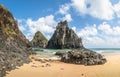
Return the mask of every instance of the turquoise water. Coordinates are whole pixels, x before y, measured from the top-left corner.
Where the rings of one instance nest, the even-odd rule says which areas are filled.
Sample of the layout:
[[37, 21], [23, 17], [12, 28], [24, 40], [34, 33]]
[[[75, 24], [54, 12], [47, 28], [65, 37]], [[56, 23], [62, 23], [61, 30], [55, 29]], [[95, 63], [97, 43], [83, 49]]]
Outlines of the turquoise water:
[[[38, 50], [37, 51], [36, 51], [37, 55], [44, 55], [42, 54], [47, 55], [53, 56], [54, 53], [59, 52], [67, 52], [72, 50], [68, 49], [51, 49], [37, 48], [33, 48], [33, 50]], [[120, 48], [87, 48], [89, 49], [99, 53], [118, 53], [119, 52], [120, 54]], [[41, 52], [39, 50], [41, 50], [45, 52]]]
[[120, 53], [120, 48], [88, 48], [99, 53]]
[[[33, 50], [35, 50], [38, 56], [39, 55], [47, 55], [52, 56], [57, 52], [67, 52], [72, 50], [68, 49], [50, 49], [38, 48], [33, 48]], [[42, 51], [44, 52], [41, 52]]]
[[61, 52], [70, 51], [70, 49], [51, 49], [39, 48], [34, 48], [32, 49], [37, 51], [38, 50], [39, 51], [40, 50], [52, 52], [56, 52], [63, 51]]

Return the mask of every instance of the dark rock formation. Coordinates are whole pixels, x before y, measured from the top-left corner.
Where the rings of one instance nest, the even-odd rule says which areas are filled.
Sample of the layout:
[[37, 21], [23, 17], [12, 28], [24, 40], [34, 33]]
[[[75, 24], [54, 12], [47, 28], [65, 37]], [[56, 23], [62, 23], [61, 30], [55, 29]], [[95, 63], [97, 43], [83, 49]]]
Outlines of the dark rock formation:
[[9, 71], [13, 69], [15, 69], [16, 66], [20, 66], [24, 63], [26, 63], [30, 62], [30, 59], [28, 57], [31, 52], [28, 50], [30, 50], [29, 46], [29, 42], [21, 32], [18, 28], [18, 25], [16, 20], [14, 20], [14, 18], [10, 12], [2, 5], [0, 5], [0, 77], [3, 77], [5, 75], [5, 71]]
[[83, 48], [79, 49], [75, 49], [71, 51], [64, 53], [63, 53], [59, 54], [61, 53], [55, 54], [61, 56], [61, 61], [68, 63], [78, 64], [89, 65], [95, 65], [104, 64], [106, 61], [105, 57], [104, 59], [102, 55], [93, 51]]
[[58, 23], [58, 24], [54, 33], [52, 37], [49, 41], [47, 47], [48, 48], [63, 49], [69, 49], [72, 48], [70, 49], [77, 48], [82, 48], [83, 47], [81, 38], [79, 38], [73, 30], [68, 27], [67, 21], [62, 22]]
[[102, 55], [93, 51], [87, 49], [83, 47], [82, 41], [81, 38], [79, 38], [73, 30], [68, 27], [67, 21], [62, 22], [58, 23], [58, 24], [54, 33], [52, 37], [48, 43], [48, 44], [47, 48], [51, 48], [62, 49], [66, 48], [67, 49], [71, 49], [73, 50], [65, 53], [63, 52], [57, 52], [55, 55], [61, 56], [61, 61], [69, 63], [81, 64], [86, 65], [93, 65], [104, 64], [106, 61], [105, 57], [104, 59]]
[[66, 55], [66, 52], [56, 52], [55, 55], [62, 57], [65, 53]]
[[35, 35], [31, 42], [31, 46], [34, 47], [40, 47], [45, 48], [48, 42], [48, 41], [44, 35], [39, 31], [38, 30], [35, 34]]

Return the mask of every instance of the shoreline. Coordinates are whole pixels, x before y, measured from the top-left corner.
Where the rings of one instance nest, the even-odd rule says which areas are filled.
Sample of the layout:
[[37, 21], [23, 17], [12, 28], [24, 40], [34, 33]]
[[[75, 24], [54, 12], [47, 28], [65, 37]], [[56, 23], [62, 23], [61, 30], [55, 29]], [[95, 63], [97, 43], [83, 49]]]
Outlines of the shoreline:
[[120, 54], [119, 56], [120, 52], [117, 56], [117, 54], [112, 54], [114, 55], [109, 54], [105, 55], [106, 60], [107, 58], [107, 63], [106, 63], [102, 65], [100, 65], [86, 66], [82, 65], [70, 64], [57, 61], [51, 62], [47, 62], [43, 63], [39, 61], [36, 61], [32, 59], [32, 62], [28, 63], [30, 64], [25, 64], [17, 69], [13, 70], [9, 72], [8, 73], [5, 77], [120, 77]]

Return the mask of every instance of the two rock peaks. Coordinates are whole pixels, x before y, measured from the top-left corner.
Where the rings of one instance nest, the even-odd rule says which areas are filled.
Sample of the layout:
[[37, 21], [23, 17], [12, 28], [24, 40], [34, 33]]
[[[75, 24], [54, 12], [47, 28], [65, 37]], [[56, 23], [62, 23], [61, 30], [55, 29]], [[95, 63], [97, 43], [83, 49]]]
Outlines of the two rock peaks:
[[[56, 30], [55, 30], [53, 35], [49, 41], [48, 41], [47, 40], [43, 35], [42, 33], [38, 31], [39, 32], [36, 32], [34, 37], [32, 41], [31, 42], [33, 47], [46, 47], [45, 45], [47, 45], [47, 49], [48, 48], [61, 49], [70, 49], [68, 48], [72, 49], [77, 48], [82, 48], [83, 47], [82, 40], [82, 39], [78, 37], [76, 33], [71, 29], [68, 27], [68, 24], [66, 20], [62, 22], [59, 22], [57, 26], [56, 25]], [[46, 43], [48, 42], [49, 43], [48, 44]]]

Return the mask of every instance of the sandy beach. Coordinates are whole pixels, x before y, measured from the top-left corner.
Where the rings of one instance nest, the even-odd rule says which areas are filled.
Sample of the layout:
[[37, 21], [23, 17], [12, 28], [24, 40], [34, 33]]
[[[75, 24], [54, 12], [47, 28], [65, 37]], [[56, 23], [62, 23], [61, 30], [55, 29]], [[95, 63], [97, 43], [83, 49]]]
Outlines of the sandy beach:
[[103, 65], [99, 65], [87, 66], [81, 65], [69, 64], [61, 62], [54, 62], [40, 63], [42, 62], [32, 60], [32, 62], [28, 64], [25, 64], [17, 69], [13, 70], [9, 72], [8, 73], [5, 77], [120, 77], [120, 54], [109, 54], [111, 55], [107, 55], [105, 56], [107, 60], [107, 61], [108, 62]]

